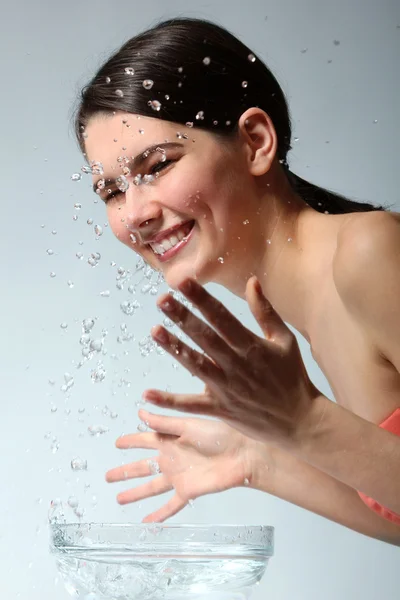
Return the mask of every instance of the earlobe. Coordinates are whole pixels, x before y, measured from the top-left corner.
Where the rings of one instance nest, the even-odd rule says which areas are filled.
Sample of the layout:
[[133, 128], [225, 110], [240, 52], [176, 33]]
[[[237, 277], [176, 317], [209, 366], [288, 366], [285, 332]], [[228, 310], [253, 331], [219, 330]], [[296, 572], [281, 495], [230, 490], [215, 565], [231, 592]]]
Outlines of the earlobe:
[[276, 154], [277, 146], [277, 138], [274, 126], [268, 115], [262, 109], [256, 108], [251, 108], [241, 115], [239, 122], [239, 130], [243, 136], [243, 140], [247, 147], [248, 161], [250, 171], [252, 175], [257, 176], [264, 175], [270, 169]]

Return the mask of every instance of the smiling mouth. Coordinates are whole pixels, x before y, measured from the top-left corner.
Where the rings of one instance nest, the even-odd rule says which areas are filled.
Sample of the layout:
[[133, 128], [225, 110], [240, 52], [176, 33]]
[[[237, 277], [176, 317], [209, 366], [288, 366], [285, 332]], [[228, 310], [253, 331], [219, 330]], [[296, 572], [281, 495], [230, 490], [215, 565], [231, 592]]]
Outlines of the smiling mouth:
[[186, 242], [195, 224], [195, 220], [183, 224], [182, 227], [169, 236], [168, 236], [160, 243], [149, 243], [148, 245], [152, 252], [160, 259], [169, 256], [176, 253], [172, 251], [175, 251], [181, 248]]

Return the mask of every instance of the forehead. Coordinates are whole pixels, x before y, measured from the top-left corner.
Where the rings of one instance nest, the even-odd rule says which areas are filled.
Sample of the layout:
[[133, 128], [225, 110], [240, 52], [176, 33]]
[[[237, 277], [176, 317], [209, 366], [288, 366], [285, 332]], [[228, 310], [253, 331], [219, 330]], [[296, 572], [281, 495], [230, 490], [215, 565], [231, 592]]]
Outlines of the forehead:
[[[190, 139], [194, 135], [188, 127], [155, 118], [141, 116], [129, 113], [118, 113], [114, 115], [96, 115], [89, 122], [86, 128], [85, 147], [88, 161], [113, 162], [126, 150], [131, 154], [137, 154], [143, 151], [147, 145], [169, 141], [178, 141], [185, 142], [185, 139], [178, 139], [179, 132], [186, 133]], [[197, 138], [199, 132], [195, 132]]]

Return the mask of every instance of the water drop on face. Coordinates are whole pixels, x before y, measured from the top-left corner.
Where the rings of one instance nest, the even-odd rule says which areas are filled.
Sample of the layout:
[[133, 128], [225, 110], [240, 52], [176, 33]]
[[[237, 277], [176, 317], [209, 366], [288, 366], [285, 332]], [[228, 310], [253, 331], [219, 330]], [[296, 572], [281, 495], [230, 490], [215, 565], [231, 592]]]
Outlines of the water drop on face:
[[133, 68], [132, 67], [128, 67], [124, 69], [125, 74], [132, 76], [133, 76], [135, 72]]
[[90, 172], [95, 175], [103, 175], [104, 171], [104, 169], [102, 163], [98, 161], [91, 161], [90, 164]]
[[203, 60], [203, 64], [207, 66], [210, 65], [211, 61], [210, 57], [205, 57]]
[[256, 58], [254, 54], [250, 53], [248, 56], [248, 60], [253, 63], [256, 61]]
[[224, 261], [223, 257], [219, 257], [218, 259], [218, 263], [219, 261], [222, 265], [224, 262]]
[[158, 100], [151, 100], [148, 102], [148, 106], [149, 106], [155, 111], [160, 111], [162, 105], [161, 104]]
[[143, 84], [144, 89], [148, 90], [152, 89], [153, 85], [154, 85], [154, 81], [150, 79], [146, 79], [145, 81], [144, 79], [142, 86]]
[[144, 130], [143, 129], [139, 129], [139, 132], [142, 136], [144, 134]]
[[249, 480], [250, 479], [246, 478], [244, 480], [244, 485], [247, 486], [250, 484]]
[[79, 173], [75, 173], [71, 175], [71, 180], [74, 181], [80, 181], [82, 179], [82, 175]]
[[122, 175], [116, 178], [116, 184], [119, 190], [124, 193], [129, 189], [129, 183], [126, 176]]
[[292, 238], [290, 236], [287, 240], [288, 242], [292, 242]]
[[123, 91], [121, 89], [117, 89], [116, 88], [115, 93], [118, 97], [123, 97], [124, 95]]
[[87, 461], [78, 457], [75, 458], [71, 460], [71, 469], [75, 471], [83, 470], [87, 470]]

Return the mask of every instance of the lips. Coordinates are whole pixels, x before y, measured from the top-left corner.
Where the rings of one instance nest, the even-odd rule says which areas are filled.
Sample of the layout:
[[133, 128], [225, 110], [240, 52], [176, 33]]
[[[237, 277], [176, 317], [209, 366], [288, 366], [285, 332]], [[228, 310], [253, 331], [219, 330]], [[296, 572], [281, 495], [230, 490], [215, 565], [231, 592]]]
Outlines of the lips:
[[154, 255], [155, 255], [160, 262], [165, 262], [169, 260], [174, 257], [177, 253], [181, 251], [184, 246], [189, 242], [193, 234], [194, 229], [195, 221], [190, 221], [182, 226], [182, 224], [179, 228], [175, 229], [175, 233], [169, 235], [176, 235], [176, 231], [184, 231], [184, 237], [176, 244], [167, 250], [161, 253], [159, 253], [152, 248], [152, 244], [149, 245], [149, 247]]
[[151, 239], [146, 241], [146, 244], [157, 243], [158, 243], [172, 235], [183, 227], [190, 225], [192, 228], [194, 224], [194, 220], [189, 220], [184, 222], [183, 222], [161, 232]]

